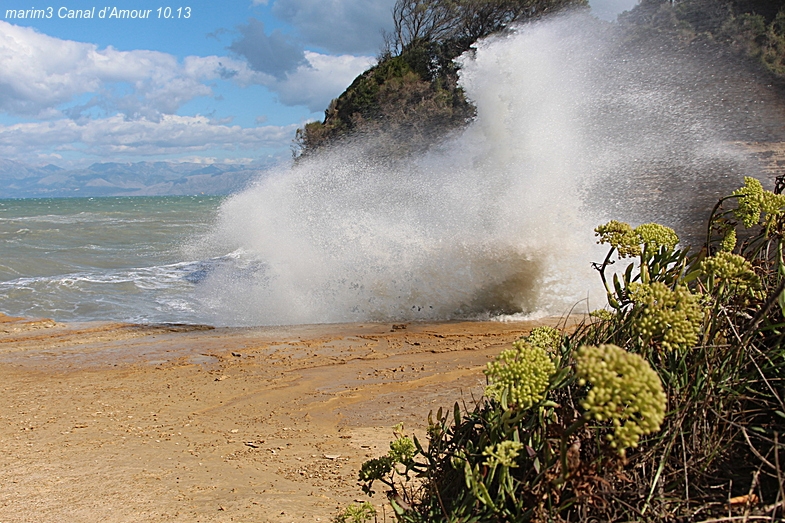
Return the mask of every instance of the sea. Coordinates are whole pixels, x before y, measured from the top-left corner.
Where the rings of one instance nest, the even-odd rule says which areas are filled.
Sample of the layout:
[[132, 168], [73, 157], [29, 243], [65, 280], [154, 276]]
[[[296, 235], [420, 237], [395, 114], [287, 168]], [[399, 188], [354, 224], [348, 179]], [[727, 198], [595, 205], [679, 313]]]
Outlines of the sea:
[[[359, 174], [346, 165], [345, 151], [340, 159], [322, 159], [316, 168], [307, 164], [283, 170], [244, 192], [228, 196], [184, 196], [0, 199], [0, 312], [14, 317], [49, 318], [62, 322], [114, 321], [147, 324], [163, 323], [244, 326], [382, 321], [521, 319], [566, 311], [581, 297], [563, 286], [556, 294], [542, 293], [557, 286], [547, 282], [546, 262], [552, 257], [541, 250], [550, 245], [551, 228], [533, 243], [515, 245], [515, 235], [494, 233], [477, 221], [483, 221], [482, 201], [463, 211], [470, 191], [454, 201], [423, 193], [412, 202], [390, 192], [387, 183], [360, 183], [353, 187], [345, 177], [325, 176], [319, 167], [338, 164], [348, 177]], [[558, 276], [569, 270], [563, 261], [552, 264]], [[410, 215], [418, 208], [419, 219], [412, 221]], [[419, 176], [414, 183], [428, 185]]]
[[170, 197], [111, 197], [89, 198], [13, 199], [0, 200], [0, 312], [13, 316], [44, 317], [66, 322], [105, 321], [199, 323], [208, 319], [193, 291], [204, 274], [208, 260], [191, 260], [184, 254], [185, 246], [207, 231], [215, 219], [222, 197], [174, 196]]

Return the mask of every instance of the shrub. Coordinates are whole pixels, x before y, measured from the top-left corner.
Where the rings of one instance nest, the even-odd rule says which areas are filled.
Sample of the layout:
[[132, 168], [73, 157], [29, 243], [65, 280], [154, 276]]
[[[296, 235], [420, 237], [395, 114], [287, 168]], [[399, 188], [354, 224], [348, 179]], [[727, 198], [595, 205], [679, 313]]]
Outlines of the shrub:
[[[456, 403], [451, 413], [429, 414], [427, 447], [398, 430], [388, 455], [365, 462], [359, 476], [367, 493], [378, 480], [386, 485], [389, 498], [399, 522], [635, 520], [640, 521], [691, 520], [737, 514], [785, 518], [785, 474], [781, 467], [785, 423], [785, 261], [783, 254], [785, 199], [779, 193], [785, 185], [784, 176], [774, 192], [766, 191], [757, 180], [746, 178], [744, 187], [718, 202], [709, 219], [706, 244], [695, 255], [680, 247], [674, 231], [654, 223], [632, 227], [616, 220], [597, 228], [599, 241], [611, 247], [603, 263], [594, 264], [606, 286], [610, 310], [593, 311], [588, 321], [569, 334], [550, 328], [537, 328], [486, 366], [487, 394], [470, 409]], [[637, 258], [618, 274], [606, 275], [614, 253], [620, 258]]]

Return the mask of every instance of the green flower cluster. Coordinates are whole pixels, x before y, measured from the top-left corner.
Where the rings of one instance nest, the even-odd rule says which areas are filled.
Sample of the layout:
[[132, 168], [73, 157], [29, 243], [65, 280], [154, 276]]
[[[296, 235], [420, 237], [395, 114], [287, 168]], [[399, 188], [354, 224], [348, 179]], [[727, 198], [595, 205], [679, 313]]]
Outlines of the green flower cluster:
[[385, 455], [378, 458], [374, 458], [364, 462], [359, 473], [359, 479], [364, 482], [380, 480], [392, 472], [395, 463], [389, 455]]
[[717, 283], [723, 283], [736, 294], [742, 295], [746, 294], [753, 295], [762, 288], [760, 279], [754, 271], [751, 263], [742, 256], [723, 251], [711, 257], [705, 259], [701, 264], [701, 270], [704, 276], [710, 279], [710, 288]]
[[533, 346], [545, 349], [548, 353], [553, 355], [557, 354], [562, 342], [563, 336], [559, 330], [548, 326], [542, 326], [533, 329], [526, 337], [513, 343], [513, 347], [517, 348], [522, 344], [527, 343]]
[[686, 349], [694, 346], [697, 342], [704, 316], [699, 295], [693, 294], [684, 286], [678, 286], [673, 290], [661, 282], [653, 282], [646, 284], [635, 282], [628, 286], [629, 298], [634, 303], [633, 325], [638, 334], [647, 340], [656, 339], [660, 340], [662, 348], [666, 350]]
[[611, 321], [614, 317], [614, 313], [606, 309], [597, 309], [590, 312], [589, 315], [591, 317], [601, 321]]
[[404, 436], [398, 438], [390, 443], [390, 450], [388, 454], [395, 462], [404, 463], [413, 459], [416, 449], [413, 441], [408, 436]]
[[516, 468], [518, 466], [515, 460], [520, 454], [520, 450], [524, 447], [522, 443], [510, 440], [506, 440], [494, 445], [490, 445], [485, 448], [483, 455], [489, 458], [483, 463], [489, 467], [493, 467], [500, 465], [510, 468]]
[[623, 457], [626, 449], [637, 447], [640, 437], [658, 430], [664, 419], [667, 401], [658, 375], [641, 356], [629, 353], [615, 345], [600, 345], [599, 347], [591, 346], [582, 346], [576, 353], [576, 374], [580, 385], [591, 384], [591, 388], [581, 405], [587, 418], [602, 422], [611, 421], [615, 432], [606, 436], [612, 446]]
[[668, 227], [655, 223], [642, 224], [633, 229], [629, 224], [613, 220], [595, 228], [595, 235], [600, 237], [599, 244], [608, 244], [617, 249], [620, 258], [640, 255], [642, 245], [649, 249], [658, 249], [663, 246], [672, 249], [679, 243], [679, 239], [674, 230]]
[[396, 439], [390, 443], [390, 449], [387, 455], [368, 460], [362, 464], [359, 474], [359, 479], [364, 482], [379, 480], [391, 473], [398, 462], [408, 466], [413, 461], [416, 450], [414, 442], [407, 436], [400, 435], [403, 429], [403, 424], [398, 424], [395, 428]]
[[629, 224], [613, 220], [606, 224], [598, 226], [595, 230], [595, 235], [600, 237], [598, 244], [609, 244], [618, 251], [619, 257], [637, 256], [641, 254], [640, 243], [640, 239]]
[[658, 249], [663, 245], [669, 249], [674, 249], [679, 242], [679, 238], [673, 229], [656, 223], [648, 223], [640, 225], [633, 230], [640, 238], [642, 244], [650, 248]]
[[737, 237], [735, 229], [730, 229], [726, 234], [722, 242], [721, 246], [721, 250], [728, 253], [732, 252], [736, 245], [737, 241]]
[[785, 195], [779, 195], [764, 189], [760, 181], [751, 177], [744, 177], [745, 185], [732, 193], [734, 195], [739, 196], [737, 209], [734, 212], [739, 219], [744, 223], [745, 227], [751, 227], [759, 223], [761, 218], [761, 214], [765, 214], [765, 223], [768, 228], [775, 217], [782, 214], [785, 209]]
[[556, 372], [555, 364], [544, 348], [533, 345], [520, 339], [512, 349], [505, 350], [498, 356], [494, 362], [489, 362], [484, 372], [488, 378], [490, 383], [485, 390], [485, 395], [501, 402], [506, 395], [506, 402], [510, 405], [516, 405], [522, 409], [527, 409], [543, 399], [552, 375]]

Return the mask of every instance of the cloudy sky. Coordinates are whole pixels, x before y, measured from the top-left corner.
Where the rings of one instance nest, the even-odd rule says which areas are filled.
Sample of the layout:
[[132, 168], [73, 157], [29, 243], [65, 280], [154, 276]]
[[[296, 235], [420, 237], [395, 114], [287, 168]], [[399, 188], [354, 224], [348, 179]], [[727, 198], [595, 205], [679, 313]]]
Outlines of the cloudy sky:
[[[381, 30], [390, 28], [393, 0], [197, 0], [168, 5], [145, 0], [102, 5], [90, 0], [73, 0], [63, 4], [5, 0], [0, 3], [0, 157], [37, 165], [53, 163], [67, 168], [102, 161], [179, 160], [246, 162], [288, 156], [295, 129], [308, 120], [320, 119], [327, 104], [373, 62], [381, 46]], [[592, 5], [599, 16], [609, 18], [635, 4], [636, 0], [593, 0]], [[118, 18], [124, 9], [137, 17]]]

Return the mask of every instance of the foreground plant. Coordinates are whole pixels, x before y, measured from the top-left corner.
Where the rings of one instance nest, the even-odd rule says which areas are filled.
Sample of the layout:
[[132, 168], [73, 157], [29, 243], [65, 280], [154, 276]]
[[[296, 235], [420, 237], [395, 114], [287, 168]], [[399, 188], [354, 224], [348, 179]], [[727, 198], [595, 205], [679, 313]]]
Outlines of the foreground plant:
[[581, 403], [587, 419], [593, 419], [599, 422], [611, 421], [614, 433], [605, 435], [611, 446], [623, 457], [627, 448], [637, 448], [641, 436], [653, 433], [659, 429], [665, 415], [666, 405], [666, 397], [658, 376], [641, 356], [629, 353], [614, 345], [582, 346], [576, 355], [576, 374], [581, 386], [591, 383], [591, 388]]
[[[359, 478], [369, 494], [375, 482], [383, 482], [398, 520], [410, 522], [638, 520], [642, 521], [699, 520], [722, 516], [785, 518], [785, 447], [781, 441], [785, 428], [785, 265], [783, 258], [785, 199], [781, 194], [785, 179], [779, 180], [777, 192], [765, 191], [759, 181], [747, 177], [744, 186], [719, 202], [710, 216], [706, 245], [694, 254], [681, 247], [674, 231], [659, 224], [630, 225], [614, 220], [595, 229], [600, 242], [610, 247], [604, 262], [595, 265], [606, 288], [610, 310], [593, 311], [588, 321], [568, 335], [551, 328], [540, 328], [515, 343], [487, 365], [485, 395], [474, 407], [430, 414], [427, 447], [398, 431], [388, 455], [365, 462]], [[615, 257], [632, 261], [621, 271], [609, 274]]]
[[[553, 328], [540, 328], [515, 343], [485, 368], [488, 381], [485, 399], [471, 411], [462, 411], [456, 403], [451, 416], [440, 410], [435, 419], [429, 415], [428, 444], [425, 449], [417, 439], [405, 436], [399, 429], [387, 455], [367, 461], [359, 472], [365, 493], [373, 493], [374, 482], [384, 483], [396, 514], [401, 521], [456, 521], [469, 519], [523, 521], [535, 519], [554, 510], [564, 511], [572, 501], [565, 495], [586, 479], [587, 471], [622, 461], [627, 448], [637, 446], [640, 437], [657, 430], [665, 411], [666, 400], [657, 375], [645, 360], [618, 347], [581, 347], [574, 355], [567, 337]], [[584, 434], [596, 434], [598, 443], [593, 450], [594, 458], [583, 464], [575, 451]], [[579, 410], [570, 405], [569, 395], [579, 390], [584, 398]]]
[[505, 350], [497, 358], [495, 362], [488, 362], [485, 372], [490, 382], [484, 393], [489, 397], [500, 402], [505, 408], [509, 405], [525, 410], [531, 407], [542, 400], [549, 385], [550, 379], [557, 369], [545, 348], [527, 342], [519, 341], [514, 344], [512, 349]]
[[352, 504], [347, 507], [338, 515], [332, 519], [332, 523], [368, 523], [376, 520], [376, 509], [367, 501], [360, 504]]

